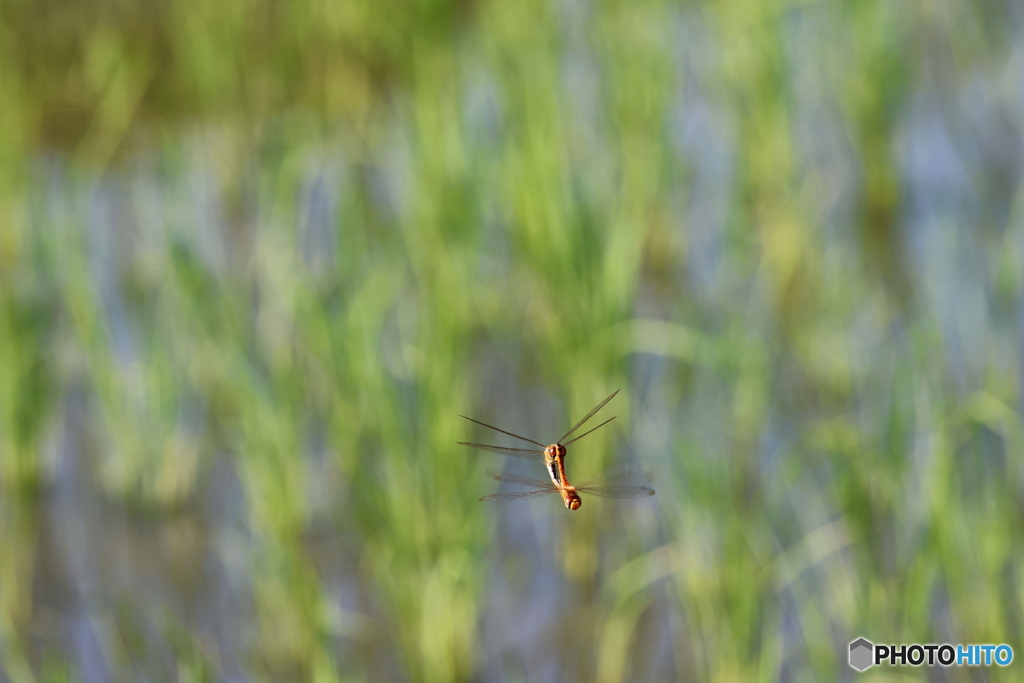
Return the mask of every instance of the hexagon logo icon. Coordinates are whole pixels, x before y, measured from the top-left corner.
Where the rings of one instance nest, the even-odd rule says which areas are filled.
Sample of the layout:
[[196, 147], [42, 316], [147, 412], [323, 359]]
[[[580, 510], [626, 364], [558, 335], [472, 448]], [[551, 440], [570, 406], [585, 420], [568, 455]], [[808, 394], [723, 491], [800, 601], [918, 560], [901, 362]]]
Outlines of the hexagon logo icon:
[[873, 665], [873, 644], [862, 637], [850, 643], [849, 648], [849, 665], [858, 671], [863, 671]]

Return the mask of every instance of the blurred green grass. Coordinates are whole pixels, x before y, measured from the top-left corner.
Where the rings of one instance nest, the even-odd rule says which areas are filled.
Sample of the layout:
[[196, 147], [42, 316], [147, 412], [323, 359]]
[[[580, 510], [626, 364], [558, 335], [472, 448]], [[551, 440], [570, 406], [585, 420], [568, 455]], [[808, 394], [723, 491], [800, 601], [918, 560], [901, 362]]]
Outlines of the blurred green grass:
[[[489, 680], [499, 678], [594, 680], [826, 680], [846, 676], [845, 645], [860, 634], [878, 642], [1008, 642], [1020, 655], [1021, 505], [1019, 168], [999, 155], [1001, 136], [1019, 141], [1018, 121], [985, 137], [968, 126], [973, 81], [995, 82], [986, 121], [1019, 114], [1019, 67], [1007, 56], [1023, 44], [1011, 3], [765, 2], [523, 2], [69, 3], [4, 2], [0, 14], [0, 564], [0, 680]], [[473, 432], [458, 413], [534, 434], [553, 433], [618, 386], [615, 429], [580, 448], [578, 472], [595, 471], [632, 451], [661, 466], [651, 507], [592, 500], [571, 516], [540, 503], [501, 510], [478, 502], [494, 459], [455, 446]], [[932, 96], [961, 152], [981, 140], [961, 209], [944, 205], [931, 237], [914, 226], [914, 208], [932, 197], [909, 163], [915, 103]], [[983, 671], [986, 680], [1014, 680], [1015, 666]]]

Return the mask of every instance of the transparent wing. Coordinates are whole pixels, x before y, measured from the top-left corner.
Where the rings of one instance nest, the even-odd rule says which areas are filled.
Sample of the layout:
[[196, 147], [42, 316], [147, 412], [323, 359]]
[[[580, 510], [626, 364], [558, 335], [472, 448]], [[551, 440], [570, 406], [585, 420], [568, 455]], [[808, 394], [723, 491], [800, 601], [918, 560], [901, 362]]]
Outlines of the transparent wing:
[[616, 466], [605, 472], [581, 480], [578, 486], [597, 486], [606, 487], [629, 486], [639, 486], [653, 482], [657, 473], [651, 466], [642, 461], [629, 460]]
[[490, 495], [480, 498], [481, 501], [509, 501], [526, 498], [542, 496], [557, 492], [557, 489], [552, 488], [550, 489], [538, 490], [522, 492], [497, 494]]
[[490, 445], [464, 442], [457, 442], [458, 445], [463, 445], [475, 448], [512, 456], [542, 461], [544, 458], [544, 451], [502, 447]]
[[567, 446], [581, 439], [596, 430], [613, 420], [618, 416], [613, 416], [596, 427], [590, 430], [579, 436], [578, 436], [561, 445]]
[[647, 497], [655, 494], [654, 489], [644, 486], [589, 486], [591, 487], [578, 486], [575, 491], [606, 498], [627, 499]]
[[515, 483], [534, 487], [548, 489], [554, 489], [550, 480], [544, 480], [527, 477], [512, 473], [501, 473], [491, 470], [486, 470], [486, 474], [490, 477], [498, 481], [511, 483]]
[[540, 446], [542, 449], [546, 447], [545, 445], [527, 438], [512, 433], [462, 415], [459, 416], [477, 424], [521, 440]]
[[561, 443], [581, 426], [586, 422], [619, 392], [617, 389], [615, 392], [605, 399], [594, 408], [581, 420], [577, 423], [562, 437], [557, 442]]

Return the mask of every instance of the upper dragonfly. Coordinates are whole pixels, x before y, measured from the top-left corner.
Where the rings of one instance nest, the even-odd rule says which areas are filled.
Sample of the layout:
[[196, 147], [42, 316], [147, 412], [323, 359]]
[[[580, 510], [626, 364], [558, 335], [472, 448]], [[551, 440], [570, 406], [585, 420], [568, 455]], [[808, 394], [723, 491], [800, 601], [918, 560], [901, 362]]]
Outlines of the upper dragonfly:
[[[459, 444], [503, 454], [542, 461], [546, 468], [552, 483], [556, 489], [570, 491], [574, 489], [565, 476], [564, 458], [566, 454], [566, 447], [603, 426], [615, 418], [614, 416], [588, 431], [568, 441], [564, 441], [584, 424], [619, 392], [617, 390], [596, 406], [555, 443], [547, 446], [528, 438], [512, 433], [465, 416], [460, 416], [475, 423], [540, 447], [539, 449], [510, 448], [477, 443], [459, 442]], [[569, 496], [563, 495], [564, 502], [569, 509], [575, 510], [581, 505], [579, 498], [573, 493]]]

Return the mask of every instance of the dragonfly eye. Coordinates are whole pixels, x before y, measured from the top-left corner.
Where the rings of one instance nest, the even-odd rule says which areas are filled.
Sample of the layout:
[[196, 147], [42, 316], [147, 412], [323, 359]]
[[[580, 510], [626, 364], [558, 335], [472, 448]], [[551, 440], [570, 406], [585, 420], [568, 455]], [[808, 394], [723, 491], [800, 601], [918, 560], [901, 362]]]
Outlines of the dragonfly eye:
[[577, 510], [581, 505], [581, 500], [578, 496], [567, 499], [566, 504], [567, 508], [571, 510]]

